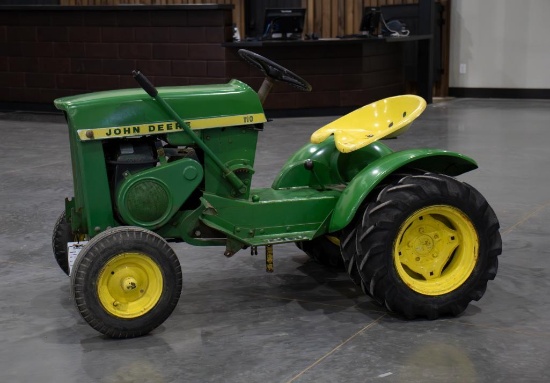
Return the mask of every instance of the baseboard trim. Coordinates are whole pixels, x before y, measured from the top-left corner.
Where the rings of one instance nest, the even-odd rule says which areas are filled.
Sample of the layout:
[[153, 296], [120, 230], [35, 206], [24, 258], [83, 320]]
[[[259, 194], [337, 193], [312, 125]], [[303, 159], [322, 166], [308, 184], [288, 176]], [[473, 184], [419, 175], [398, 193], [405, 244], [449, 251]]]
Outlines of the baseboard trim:
[[40, 112], [60, 114], [63, 112], [56, 109], [53, 103], [38, 103], [16, 102], [0, 102], [0, 112], [11, 112], [15, 111], [32, 112]]
[[508, 98], [531, 99], [550, 99], [550, 89], [530, 89], [508, 88], [465, 88], [449, 87], [449, 96], [454, 97], [484, 98]]

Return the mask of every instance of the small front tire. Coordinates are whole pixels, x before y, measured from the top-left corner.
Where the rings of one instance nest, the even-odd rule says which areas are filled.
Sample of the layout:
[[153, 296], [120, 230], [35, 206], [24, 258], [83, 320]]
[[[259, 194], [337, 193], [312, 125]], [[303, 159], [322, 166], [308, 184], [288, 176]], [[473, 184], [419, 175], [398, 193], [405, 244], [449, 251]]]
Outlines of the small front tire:
[[130, 338], [147, 334], [165, 321], [175, 308], [181, 294], [182, 278], [181, 268], [177, 256], [164, 239], [151, 231], [135, 227], [119, 227], [106, 230], [92, 239], [80, 252], [73, 267], [71, 275], [71, 290], [77, 309], [89, 325], [101, 333], [113, 338]]
[[55, 259], [58, 265], [65, 274], [69, 275], [69, 267], [67, 250], [68, 242], [72, 242], [73, 238], [70, 222], [67, 222], [66, 216], [64, 210], [57, 220], [54, 226], [52, 237], [52, 247]]

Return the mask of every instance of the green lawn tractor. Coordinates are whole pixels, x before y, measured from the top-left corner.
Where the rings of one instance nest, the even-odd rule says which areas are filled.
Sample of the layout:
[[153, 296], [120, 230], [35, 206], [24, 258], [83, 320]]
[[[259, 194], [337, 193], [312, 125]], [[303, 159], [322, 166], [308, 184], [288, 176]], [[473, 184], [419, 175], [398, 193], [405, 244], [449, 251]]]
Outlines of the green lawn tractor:
[[387, 98], [355, 110], [312, 133], [311, 140], [289, 158], [269, 188], [251, 188], [258, 135], [267, 121], [262, 104], [276, 80], [308, 92], [312, 88], [306, 81], [285, 68], [251, 51], [239, 50], [240, 57], [263, 72], [266, 77], [258, 93], [237, 79], [221, 85], [166, 87], [156, 89], [140, 71], [133, 75], [142, 88], [99, 92], [54, 100], [56, 107], [64, 112], [68, 122], [74, 187], [74, 196], [65, 200], [65, 208], [55, 226], [52, 240], [55, 258], [63, 271], [70, 275], [72, 296], [80, 314], [94, 329], [110, 337], [123, 338], [145, 335], [165, 321], [176, 307], [182, 288], [182, 274], [178, 258], [168, 243], [183, 241], [195, 246], [221, 246], [227, 258], [242, 249], [265, 247], [267, 271], [273, 271], [273, 245], [292, 242], [318, 262], [344, 268], [365, 293], [389, 310], [408, 318], [424, 317], [430, 319], [462, 313], [470, 301], [482, 298], [488, 282], [496, 276], [501, 244], [497, 216], [482, 195], [471, 186], [452, 178], [478, 167], [474, 161], [459, 153], [434, 149], [392, 150], [379, 140], [395, 137], [404, 132], [426, 107], [425, 100], [412, 94]]

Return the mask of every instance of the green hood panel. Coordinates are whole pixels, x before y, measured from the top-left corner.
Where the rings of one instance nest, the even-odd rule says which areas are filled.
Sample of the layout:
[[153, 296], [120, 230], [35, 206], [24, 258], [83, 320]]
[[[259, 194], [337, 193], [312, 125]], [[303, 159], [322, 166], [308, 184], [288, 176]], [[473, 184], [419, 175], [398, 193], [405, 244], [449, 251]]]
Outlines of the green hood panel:
[[[161, 122], [171, 120], [154, 100], [140, 88], [133, 89], [113, 90], [86, 94], [61, 98], [54, 101], [56, 108], [65, 111], [70, 125], [74, 129], [88, 129], [114, 127]], [[168, 87], [162, 87], [158, 88], [159, 93], [180, 115], [185, 120], [189, 120], [236, 116], [263, 115], [263, 109], [256, 92], [244, 83], [237, 80], [232, 80], [226, 84]]]

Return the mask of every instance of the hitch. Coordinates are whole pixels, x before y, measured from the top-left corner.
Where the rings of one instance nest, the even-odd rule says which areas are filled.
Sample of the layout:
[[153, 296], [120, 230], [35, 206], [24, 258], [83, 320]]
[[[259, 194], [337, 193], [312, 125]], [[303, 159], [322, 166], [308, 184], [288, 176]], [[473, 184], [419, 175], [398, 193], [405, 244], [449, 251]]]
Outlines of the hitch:
[[272, 273], [274, 271], [273, 256], [273, 245], [267, 245], [265, 246], [266, 252], [266, 272]]

